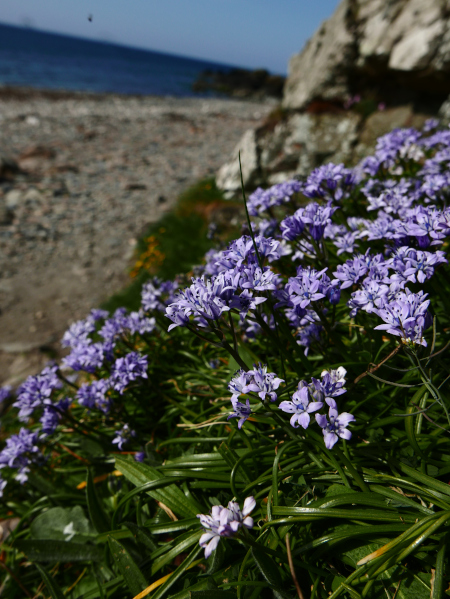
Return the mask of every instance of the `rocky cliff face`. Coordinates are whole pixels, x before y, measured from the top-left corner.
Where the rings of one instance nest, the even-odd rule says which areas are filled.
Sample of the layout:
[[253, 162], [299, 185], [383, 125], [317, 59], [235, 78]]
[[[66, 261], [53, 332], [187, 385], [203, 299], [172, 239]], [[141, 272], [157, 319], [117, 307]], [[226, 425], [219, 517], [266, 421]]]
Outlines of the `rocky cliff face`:
[[[248, 187], [276, 182], [294, 174], [304, 174], [312, 168], [328, 161], [353, 163], [372, 149], [377, 137], [395, 127], [421, 126], [428, 117], [437, 115], [441, 106], [450, 93], [450, 0], [342, 0], [335, 12], [316, 32], [300, 53], [291, 58], [281, 109], [272, 114], [265, 126], [258, 130], [246, 133], [229, 162], [218, 173], [218, 186], [231, 192], [240, 188], [237, 152], [241, 150], [244, 178]], [[450, 121], [450, 101], [441, 109], [441, 116]]]

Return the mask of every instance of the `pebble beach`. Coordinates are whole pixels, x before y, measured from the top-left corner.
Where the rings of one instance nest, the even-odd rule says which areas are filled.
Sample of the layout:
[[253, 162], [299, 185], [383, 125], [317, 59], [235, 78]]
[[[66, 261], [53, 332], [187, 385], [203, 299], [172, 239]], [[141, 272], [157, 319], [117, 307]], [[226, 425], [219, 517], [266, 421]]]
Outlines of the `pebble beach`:
[[165, 211], [170, 210], [179, 194], [201, 178], [212, 176], [229, 157], [244, 132], [257, 126], [273, 108], [273, 103], [217, 99], [145, 97], [5, 89], [0, 91], [0, 161], [13, 160], [21, 171], [6, 174], [0, 181], [0, 382], [13, 383], [34, 372], [48, 360], [47, 348], [56, 349], [63, 333], [70, 323], [82, 317], [129, 281], [127, 271], [133, 257], [136, 238]]

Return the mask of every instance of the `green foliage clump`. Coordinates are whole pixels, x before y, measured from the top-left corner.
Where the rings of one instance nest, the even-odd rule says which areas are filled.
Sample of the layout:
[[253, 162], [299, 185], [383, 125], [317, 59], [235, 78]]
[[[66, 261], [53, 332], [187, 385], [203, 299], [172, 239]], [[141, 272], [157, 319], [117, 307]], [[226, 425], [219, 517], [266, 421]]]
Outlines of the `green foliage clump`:
[[[450, 229], [445, 203], [449, 190], [444, 177], [431, 189], [426, 167], [447, 173], [446, 133], [434, 138], [426, 132], [398, 131], [383, 139], [377, 155], [354, 172], [335, 165], [314, 172], [305, 184], [295, 181], [252, 195], [246, 235], [230, 245], [229, 251], [209, 259], [204, 272], [187, 290], [188, 280], [179, 279], [178, 296], [172, 282], [147, 281], [139, 312], [94, 313], [69, 329], [64, 341], [70, 352], [64, 365], [52, 365], [36, 377], [29, 377], [15, 397], [0, 389], [5, 407], [1, 425], [0, 516], [4, 538], [0, 560], [2, 593], [9, 599], [49, 596], [53, 599], [194, 598], [413, 599], [448, 595], [448, 548], [450, 529], [450, 420], [449, 385], [450, 277], [445, 255]], [[177, 261], [172, 231], [194, 212], [206, 226], [212, 188], [185, 196], [171, 218], [145, 234], [156, 237], [166, 258], [153, 274], [172, 273]], [[373, 290], [364, 294], [371, 280], [382, 286], [383, 304]], [[330, 280], [345, 271], [352, 280], [341, 285]], [[194, 250], [185, 263], [189, 269], [197, 257]], [[383, 201], [386, 210], [368, 210]], [[394, 235], [405, 232], [400, 248]]]

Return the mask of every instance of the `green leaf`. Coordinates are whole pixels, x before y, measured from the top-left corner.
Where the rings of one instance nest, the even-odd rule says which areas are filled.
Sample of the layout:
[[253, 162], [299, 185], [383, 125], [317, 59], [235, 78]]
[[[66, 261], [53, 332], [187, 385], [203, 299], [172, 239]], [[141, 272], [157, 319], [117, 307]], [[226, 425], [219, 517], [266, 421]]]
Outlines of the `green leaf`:
[[[245, 346], [239, 345], [238, 351], [239, 355], [250, 370], [256, 362], [256, 364], [261, 361], [258, 357]], [[229, 362], [229, 366], [231, 373], [229, 377], [229, 381], [233, 377], [235, 372], [241, 368], [241, 367], [234, 358], [230, 355]]]
[[[399, 585], [397, 596], [400, 599], [422, 599], [425, 597], [430, 597], [429, 585], [419, 580], [410, 573], [405, 578], [404, 574]], [[432, 599], [439, 596], [437, 595], [432, 595]], [[430, 580], [430, 575], [428, 575], [428, 580]]]
[[185, 530], [194, 526], [198, 526], [200, 520], [197, 517], [160, 524], [153, 524], [148, 522], [145, 524], [150, 530], [152, 534], [160, 534], [171, 533], [182, 530]]
[[[222, 442], [218, 449], [220, 454], [231, 469], [233, 469], [239, 459], [239, 457], [233, 449], [228, 446], [225, 442]], [[241, 461], [241, 468], [237, 472], [236, 480], [242, 481], [246, 483], [250, 483], [250, 479]]]
[[[201, 512], [201, 507], [190, 498], [186, 497], [182, 490], [174, 484], [170, 484], [165, 488], [161, 489], [149, 490], [146, 492], [154, 499], [161, 502], [167, 506], [177, 515], [187, 518], [195, 516]], [[137, 462], [118, 456], [116, 458], [116, 468], [123, 473], [125, 477], [137, 486], [141, 486], [152, 481], [158, 481], [166, 477], [155, 469], [145, 464]]]
[[90, 519], [98, 533], [105, 533], [111, 531], [111, 526], [108, 518], [98, 497], [90, 470], [88, 470], [87, 475], [86, 497]]
[[353, 568], [356, 568], [359, 561], [375, 551], [383, 544], [381, 543], [376, 544], [372, 543], [367, 544], [363, 544], [343, 552], [343, 555], [348, 558]]
[[448, 496], [450, 495], [450, 485], [442, 482], [422, 473], [408, 466], [403, 463], [395, 461], [401, 470], [425, 486], [440, 492]]
[[[292, 522], [297, 521], [311, 521], [332, 518], [336, 518], [350, 520], [373, 520], [383, 522], [399, 522], [399, 516], [397, 512], [388, 510], [364, 509], [346, 509], [324, 508], [308, 508], [277, 506], [273, 506], [273, 515], [282, 516], [292, 516]], [[419, 515], [402, 514], [402, 520], [405, 522], [414, 522]], [[267, 526], [290, 523], [289, 521], [270, 521], [263, 526]]]
[[124, 524], [130, 531], [133, 535], [137, 542], [143, 545], [152, 551], [155, 551], [157, 548], [157, 546], [151, 535], [148, 531], [141, 527], [133, 523], [129, 522], [124, 522]]
[[28, 482], [39, 491], [43, 495], [50, 496], [58, 494], [59, 490], [51, 483], [38, 474], [34, 472], [30, 472], [28, 475]]
[[99, 546], [64, 541], [46, 540], [19, 540], [14, 543], [14, 547], [25, 554], [30, 561], [68, 562], [81, 561], [100, 561], [103, 557], [103, 549]]
[[235, 599], [237, 595], [233, 592], [224, 590], [217, 589], [215, 590], [210, 590], [190, 591], [190, 599]]
[[50, 577], [46, 570], [38, 564], [35, 564], [36, 567], [41, 575], [41, 576], [52, 599], [65, 599], [64, 593], [62, 591], [59, 586], [54, 579], [55, 578]]
[[91, 527], [89, 522], [80, 506], [76, 506], [72, 508], [53, 507], [40, 514], [33, 522], [30, 527], [31, 537], [36, 540], [44, 540], [48, 539], [66, 541], [72, 541], [80, 543], [84, 542], [95, 536], [95, 532]]
[[441, 545], [438, 552], [437, 557], [435, 571], [435, 575], [432, 599], [440, 599], [443, 595], [444, 591], [446, 568], [445, 559], [446, 561], [446, 551], [448, 546], [444, 538], [441, 542]]
[[204, 532], [204, 528], [185, 537], [182, 541], [177, 539], [179, 541], [175, 546], [162, 556], [154, 561], [152, 565], [152, 575], [158, 571], [164, 566], [172, 561], [176, 557], [194, 544], [198, 542], [201, 536]]
[[[326, 491], [326, 495], [327, 497], [331, 496], [342, 495], [349, 495], [349, 488], [341, 484], [332, 484]], [[358, 491], [354, 491], [354, 493], [358, 494]]]
[[206, 590], [218, 590], [213, 578], [209, 577], [202, 580], [194, 584], [174, 595], [171, 595], [170, 599], [191, 599], [191, 594], [193, 591]]
[[109, 545], [112, 555], [125, 582], [130, 591], [134, 596], [138, 594], [147, 587], [147, 582], [139, 568], [123, 545], [118, 541], [112, 537], [108, 538]]
[[176, 582], [182, 575], [185, 571], [194, 561], [203, 550], [201, 547], [196, 546], [186, 558], [181, 565], [177, 567], [166, 582], [152, 595], [151, 599], [161, 599], [167, 592]]
[[267, 582], [273, 587], [277, 589], [282, 589], [283, 582], [281, 577], [279, 568], [272, 559], [272, 558], [267, 555], [264, 550], [257, 547], [252, 547], [252, 556], [258, 568]]
[[223, 564], [225, 556], [225, 552], [224, 543], [219, 542], [215, 550], [212, 554], [207, 561], [207, 568], [206, 573], [210, 575], [214, 574], [219, 571]]
[[418, 444], [415, 433], [415, 422], [416, 418], [412, 415], [418, 411], [417, 405], [418, 405], [422, 397], [427, 391], [427, 388], [424, 384], [414, 395], [411, 400], [406, 410], [407, 417], [405, 417], [405, 431], [409, 442], [412, 447], [418, 456], [423, 456], [423, 453]]

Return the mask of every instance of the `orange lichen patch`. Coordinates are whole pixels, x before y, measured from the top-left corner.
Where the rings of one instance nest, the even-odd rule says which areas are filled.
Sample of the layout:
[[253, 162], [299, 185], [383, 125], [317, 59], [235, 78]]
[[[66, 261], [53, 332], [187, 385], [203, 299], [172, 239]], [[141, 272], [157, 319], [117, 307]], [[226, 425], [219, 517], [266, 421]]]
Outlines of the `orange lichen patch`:
[[130, 272], [130, 276], [134, 278], [143, 270], [151, 272], [158, 268], [164, 260], [165, 256], [158, 248], [159, 243], [153, 235], [145, 239], [145, 241], [147, 246], [145, 251], [141, 253]]
[[[117, 477], [119, 476], [123, 476], [123, 475], [120, 471], [116, 470], [111, 473], [104, 474], [96, 477], [93, 480], [94, 484], [101, 482], [107, 479], [111, 474]], [[82, 482], [78, 484], [76, 488], [80, 490], [84, 489], [87, 485], [87, 481], [82, 481]]]

